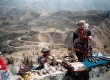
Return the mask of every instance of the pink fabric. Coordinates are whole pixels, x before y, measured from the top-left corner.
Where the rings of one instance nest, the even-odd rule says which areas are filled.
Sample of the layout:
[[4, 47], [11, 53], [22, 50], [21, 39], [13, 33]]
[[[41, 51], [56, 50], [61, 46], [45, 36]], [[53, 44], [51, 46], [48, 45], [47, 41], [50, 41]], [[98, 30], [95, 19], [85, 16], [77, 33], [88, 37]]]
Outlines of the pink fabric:
[[1, 74], [0, 76], [0, 80], [2, 80]]

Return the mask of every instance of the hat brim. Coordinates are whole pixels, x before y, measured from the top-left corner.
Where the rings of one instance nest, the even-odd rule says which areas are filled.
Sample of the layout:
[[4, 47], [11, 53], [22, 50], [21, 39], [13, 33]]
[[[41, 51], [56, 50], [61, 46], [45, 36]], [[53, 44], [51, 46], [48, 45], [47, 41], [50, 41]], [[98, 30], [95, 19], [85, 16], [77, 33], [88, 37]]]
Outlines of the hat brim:
[[84, 21], [86, 20], [81, 20], [75, 23], [79, 28], [82, 27], [88, 28], [89, 26], [89, 24]]
[[87, 23], [83, 24], [85, 25], [80, 25], [78, 26], [77, 24], [78, 28], [86, 28], [86, 30], [89, 26], [89, 24]]

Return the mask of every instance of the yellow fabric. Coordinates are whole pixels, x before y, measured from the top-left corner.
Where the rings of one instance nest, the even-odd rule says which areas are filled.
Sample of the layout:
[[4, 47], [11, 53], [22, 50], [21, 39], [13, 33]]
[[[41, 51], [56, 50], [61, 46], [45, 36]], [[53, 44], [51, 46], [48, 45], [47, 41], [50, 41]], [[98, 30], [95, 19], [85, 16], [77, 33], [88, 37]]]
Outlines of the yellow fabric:
[[27, 75], [22, 76], [24, 77], [20, 76], [19, 79], [20, 80], [30, 80], [31, 76], [30, 74], [25, 74]]

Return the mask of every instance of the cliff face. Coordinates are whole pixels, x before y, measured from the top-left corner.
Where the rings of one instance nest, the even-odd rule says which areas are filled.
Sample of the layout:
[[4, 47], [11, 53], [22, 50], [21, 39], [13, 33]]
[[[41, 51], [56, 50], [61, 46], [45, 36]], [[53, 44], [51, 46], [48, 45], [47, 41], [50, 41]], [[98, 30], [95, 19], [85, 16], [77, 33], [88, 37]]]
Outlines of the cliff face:
[[100, 25], [98, 26], [93, 27], [92, 31], [93, 35], [93, 39], [97, 46], [99, 47], [103, 47], [104, 45], [109, 46], [110, 46], [109, 43], [110, 45], [110, 35], [109, 37], [110, 33], [110, 19], [106, 19], [102, 21], [98, 24]]

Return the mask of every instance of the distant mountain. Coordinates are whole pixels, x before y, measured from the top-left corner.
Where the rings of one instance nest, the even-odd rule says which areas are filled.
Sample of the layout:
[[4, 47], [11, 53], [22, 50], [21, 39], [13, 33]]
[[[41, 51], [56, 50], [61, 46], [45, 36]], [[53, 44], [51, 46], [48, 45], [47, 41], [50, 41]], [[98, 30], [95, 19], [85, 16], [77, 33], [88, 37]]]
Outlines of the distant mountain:
[[75, 22], [81, 19], [83, 19], [90, 23], [91, 26], [96, 25], [102, 20], [104, 19], [110, 14], [108, 10], [108, 12], [100, 11], [90, 10], [92, 11], [79, 11], [75, 12], [75, 11], [62, 10], [57, 12], [51, 13], [43, 13], [43, 16], [42, 13], [39, 13], [35, 11], [33, 11], [23, 10], [14, 8], [12, 9], [4, 10], [4, 11], [0, 13], [0, 26], [2, 27], [13, 25], [23, 26], [27, 26], [31, 27], [32, 26], [37, 26], [35, 27], [40, 26], [38, 27], [42, 26], [42, 27], [44, 26], [57, 28], [61, 29], [59, 28], [73, 28], [73, 25], [75, 29]]

